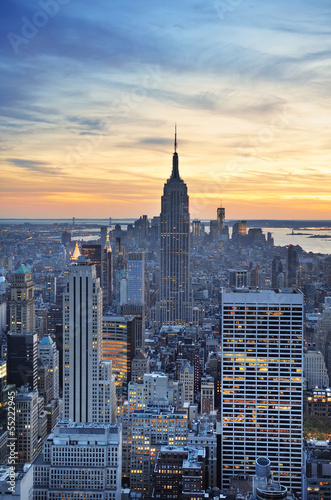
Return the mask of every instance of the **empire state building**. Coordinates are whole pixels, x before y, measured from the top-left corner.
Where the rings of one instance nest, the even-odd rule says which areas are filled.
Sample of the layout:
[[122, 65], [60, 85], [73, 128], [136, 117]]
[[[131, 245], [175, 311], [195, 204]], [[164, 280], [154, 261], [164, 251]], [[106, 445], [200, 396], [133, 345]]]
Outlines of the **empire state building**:
[[177, 137], [175, 132], [175, 139], [172, 171], [171, 176], [164, 185], [164, 191], [161, 200], [161, 212], [160, 216], [161, 234], [161, 273], [160, 296], [160, 320], [163, 325], [188, 325], [192, 320], [192, 311], [190, 277], [190, 226], [189, 199], [185, 182], [180, 178], [178, 166]]

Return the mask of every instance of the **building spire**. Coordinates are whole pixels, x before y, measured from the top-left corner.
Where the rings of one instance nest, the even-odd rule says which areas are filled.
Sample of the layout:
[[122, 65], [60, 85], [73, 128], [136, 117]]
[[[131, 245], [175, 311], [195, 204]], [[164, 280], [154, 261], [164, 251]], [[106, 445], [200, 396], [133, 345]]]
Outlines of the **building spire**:
[[175, 136], [174, 147], [173, 162], [173, 166], [172, 170], [171, 179], [175, 179], [180, 180], [178, 165], [178, 161], [177, 144], [177, 126], [175, 123]]
[[175, 134], [174, 149], [175, 154], [177, 151], [177, 126], [175, 122]]

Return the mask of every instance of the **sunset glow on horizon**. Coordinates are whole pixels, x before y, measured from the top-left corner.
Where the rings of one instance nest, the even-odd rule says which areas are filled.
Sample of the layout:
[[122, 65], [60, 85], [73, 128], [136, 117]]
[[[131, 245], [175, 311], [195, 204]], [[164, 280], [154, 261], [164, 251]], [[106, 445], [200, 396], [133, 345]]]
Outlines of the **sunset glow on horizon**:
[[330, 110], [331, 4], [323, 0], [317, 3], [307, 0], [269, 2], [220, 0], [158, 4], [152, 0], [112, 2], [102, 0], [95, 5], [86, 0], [51, 0], [57, 9], [47, 14], [47, 0], [26, 4], [25, 0], [4, 1], [1, 22], [0, 143], [0, 218], [134, 218], [146, 213], [150, 217], [160, 214], [160, 200], [164, 183], [171, 173], [175, 121], [178, 128], [179, 171], [188, 186], [191, 218], [216, 218], [216, 209], [222, 201], [228, 219], [331, 219]]

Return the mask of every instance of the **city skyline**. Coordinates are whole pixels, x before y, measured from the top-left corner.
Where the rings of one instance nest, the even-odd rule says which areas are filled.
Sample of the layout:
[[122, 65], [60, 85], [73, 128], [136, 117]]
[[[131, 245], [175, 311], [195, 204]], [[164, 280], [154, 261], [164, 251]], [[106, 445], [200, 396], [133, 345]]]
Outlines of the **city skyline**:
[[3, 4], [1, 53], [2, 75], [0, 105], [2, 110], [0, 147], [1, 169], [1, 215], [6, 218], [104, 217], [126, 217], [159, 213], [163, 182], [169, 171], [173, 126], [177, 121], [182, 175], [189, 187], [191, 218], [213, 218], [221, 198], [229, 219], [251, 218], [291, 219], [328, 219], [330, 206], [329, 174], [329, 99], [330, 5], [325, 1], [314, 4], [308, 0], [262, 4], [256, 1], [216, 0], [210, 4], [190, 3], [155, 5], [150, 0], [137, 4], [131, 1], [107, 3], [102, 0], [96, 8], [84, 0], [78, 4], [75, 0], [45, 0], [27, 5], [23, 0]]

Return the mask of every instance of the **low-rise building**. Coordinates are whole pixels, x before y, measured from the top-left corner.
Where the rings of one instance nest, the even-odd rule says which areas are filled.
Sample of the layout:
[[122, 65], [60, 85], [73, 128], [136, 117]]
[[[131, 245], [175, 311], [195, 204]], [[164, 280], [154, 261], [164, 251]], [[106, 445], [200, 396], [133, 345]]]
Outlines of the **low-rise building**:
[[34, 500], [55, 500], [61, 498], [67, 500], [81, 498], [85, 500], [121, 500], [121, 478], [122, 474], [121, 459], [122, 438], [120, 424], [92, 423], [76, 423], [69, 421], [59, 421], [53, 432], [47, 439], [44, 446], [44, 453], [39, 456], [34, 464]]
[[306, 397], [304, 403], [304, 412], [310, 415], [314, 415], [320, 417], [331, 417], [331, 388], [323, 389], [317, 388], [313, 390], [306, 393]]
[[130, 483], [131, 489], [138, 493], [145, 494], [152, 494], [153, 474], [154, 468], [157, 455], [162, 446], [167, 445], [174, 446], [179, 445], [184, 446], [186, 443], [188, 427], [188, 415], [186, 410], [175, 410], [171, 406], [160, 407], [151, 405], [144, 410], [133, 412], [131, 424], [131, 462]]
[[206, 451], [204, 448], [176, 446], [162, 446], [158, 454], [154, 470], [154, 491], [153, 498], [158, 499], [166, 498], [171, 499], [189, 498], [190, 499], [205, 498], [205, 457]]
[[0, 465], [0, 499], [17, 500], [33, 500], [33, 470], [30, 464], [24, 466], [22, 470], [17, 470], [17, 466], [5, 465]]
[[204, 419], [202, 419], [193, 421], [187, 437], [187, 446], [194, 447], [204, 448], [206, 452], [205, 454], [206, 458], [205, 466], [206, 466], [205, 474], [206, 478], [206, 488], [212, 488], [218, 486], [217, 475], [218, 471], [217, 464], [217, 436], [214, 424], [214, 422]]
[[322, 500], [331, 498], [331, 443], [327, 441], [310, 440], [304, 445], [303, 460], [302, 489], [302, 500]]

